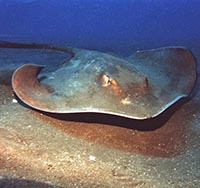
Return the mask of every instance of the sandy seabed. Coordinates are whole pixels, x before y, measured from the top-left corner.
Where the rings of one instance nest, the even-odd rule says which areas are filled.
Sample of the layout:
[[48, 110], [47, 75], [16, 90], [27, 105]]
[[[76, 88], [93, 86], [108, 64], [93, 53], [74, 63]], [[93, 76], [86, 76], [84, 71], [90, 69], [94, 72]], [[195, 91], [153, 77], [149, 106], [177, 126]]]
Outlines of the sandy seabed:
[[[147, 188], [151, 187], [162, 188], [196, 188], [200, 187], [200, 80], [198, 79], [191, 99], [170, 109], [160, 117], [146, 122], [130, 120], [113, 116], [94, 114], [65, 115], [45, 114], [31, 109], [19, 103], [14, 96], [11, 85], [11, 76], [14, 70], [21, 65], [29, 63], [46, 65], [46, 70], [51, 71], [58, 67], [65, 60], [65, 54], [44, 50], [24, 50], [0, 49], [0, 159], [0, 188], [49, 188], [53, 187], [72, 188], [124, 188]], [[200, 53], [199, 49], [194, 49], [198, 62], [200, 58]]]

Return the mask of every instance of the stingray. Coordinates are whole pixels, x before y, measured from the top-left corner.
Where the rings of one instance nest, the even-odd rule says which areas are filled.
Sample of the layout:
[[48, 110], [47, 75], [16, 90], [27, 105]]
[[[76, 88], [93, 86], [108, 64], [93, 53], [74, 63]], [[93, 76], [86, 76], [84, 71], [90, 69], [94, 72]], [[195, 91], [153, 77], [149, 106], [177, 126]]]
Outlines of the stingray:
[[99, 113], [110, 114], [140, 120], [156, 117], [172, 105], [181, 99], [189, 96], [195, 83], [196, 77], [196, 66], [195, 59], [191, 51], [183, 47], [165, 47], [156, 49], [144, 51], [139, 51], [127, 58], [122, 58], [105, 53], [96, 51], [82, 49], [71, 51], [72, 56], [70, 60], [61, 67], [53, 72], [43, 73], [41, 71], [45, 66], [33, 64], [26, 64], [18, 68], [14, 73], [12, 77], [12, 86], [14, 91], [18, 98], [26, 104], [34, 109], [46, 112], [55, 113]]

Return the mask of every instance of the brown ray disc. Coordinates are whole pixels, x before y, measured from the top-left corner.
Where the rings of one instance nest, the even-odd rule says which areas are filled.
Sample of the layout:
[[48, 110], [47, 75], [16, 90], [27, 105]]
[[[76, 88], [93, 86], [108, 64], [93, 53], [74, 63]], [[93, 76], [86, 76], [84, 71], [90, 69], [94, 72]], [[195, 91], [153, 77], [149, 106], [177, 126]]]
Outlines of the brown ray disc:
[[138, 52], [126, 60], [104, 53], [95, 51], [83, 50], [78, 50], [72, 59], [64, 66], [50, 73], [40, 74], [42, 67], [37, 65], [25, 65], [17, 69], [13, 75], [12, 84], [14, 91], [21, 100], [28, 105], [36, 109], [47, 112], [60, 113], [76, 113], [93, 112], [111, 114], [136, 119], [147, 119], [157, 116], [178, 100], [189, 95], [194, 85], [196, 78], [196, 68], [195, 59], [190, 51], [184, 48], [178, 47], [170, 47]]

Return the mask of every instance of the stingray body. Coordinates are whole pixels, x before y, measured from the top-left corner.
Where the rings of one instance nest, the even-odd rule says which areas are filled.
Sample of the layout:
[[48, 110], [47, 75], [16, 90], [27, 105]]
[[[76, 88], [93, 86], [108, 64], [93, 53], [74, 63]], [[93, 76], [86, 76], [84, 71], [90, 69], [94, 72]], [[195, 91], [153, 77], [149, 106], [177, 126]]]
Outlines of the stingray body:
[[15, 93], [22, 101], [33, 108], [46, 112], [59, 113], [79, 113], [90, 112], [111, 114], [136, 119], [147, 119], [157, 116], [178, 100], [189, 95], [194, 85], [196, 77], [196, 70], [195, 59], [190, 51], [181, 47], [167, 47], [153, 50], [138, 52], [128, 58], [124, 59], [100, 52], [87, 50], [77, 50], [72, 58], [63, 66], [53, 72], [45, 73], [41, 74], [40, 72], [43, 67], [38, 65], [30, 64], [25, 65], [17, 69], [13, 75], [12, 80], [12, 85]]

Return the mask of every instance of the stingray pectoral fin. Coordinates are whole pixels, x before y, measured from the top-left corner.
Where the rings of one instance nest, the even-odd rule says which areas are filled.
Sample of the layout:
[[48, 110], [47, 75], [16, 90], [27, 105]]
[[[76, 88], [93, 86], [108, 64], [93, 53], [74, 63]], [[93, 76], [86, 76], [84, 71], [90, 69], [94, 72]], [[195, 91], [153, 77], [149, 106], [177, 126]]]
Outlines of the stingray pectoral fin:
[[149, 78], [157, 85], [162, 89], [169, 91], [177, 95], [181, 95], [185, 96], [189, 95], [193, 88], [196, 80], [196, 60], [194, 56], [191, 51], [183, 47], [164, 47], [162, 48], [149, 50], [147, 51], [142, 51], [135, 54], [131, 57], [135, 66]]
[[47, 98], [48, 94], [53, 92], [53, 88], [50, 88], [50, 87], [43, 84], [41, 85], [37, 77], [40, 72], [43, 68], [43, 66], [32, 64], [27, 64], [18, 68], [14, 73], [12, 77], [12, 86], [15, 93], [22, 101], [30, 106], [35, 108], [36, 105], [37, 107], [37, 109], [43, 108], [47, 106], [48, 109], [48, 104], [46, 101], [45, 103], [41, 102], [42, 101], [37, 99], [42, 98]]

